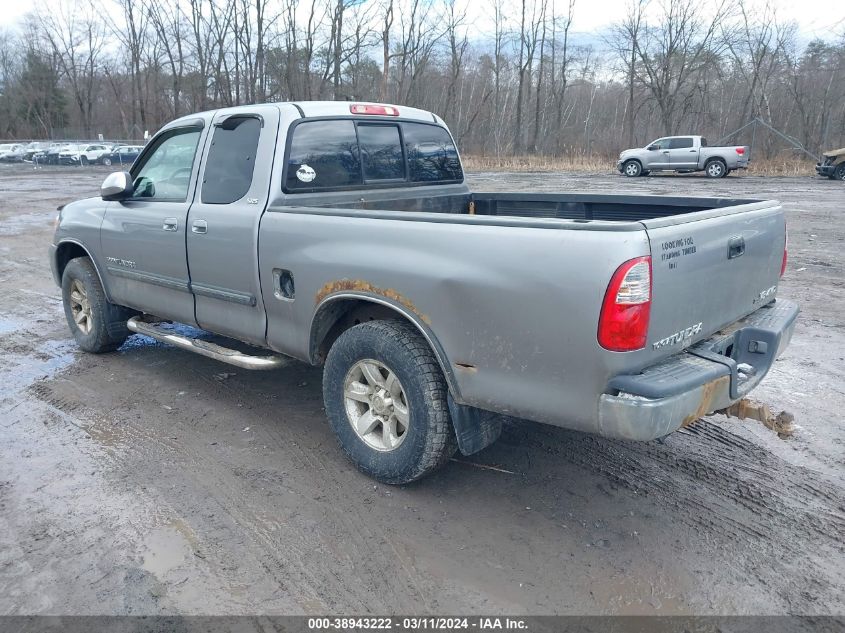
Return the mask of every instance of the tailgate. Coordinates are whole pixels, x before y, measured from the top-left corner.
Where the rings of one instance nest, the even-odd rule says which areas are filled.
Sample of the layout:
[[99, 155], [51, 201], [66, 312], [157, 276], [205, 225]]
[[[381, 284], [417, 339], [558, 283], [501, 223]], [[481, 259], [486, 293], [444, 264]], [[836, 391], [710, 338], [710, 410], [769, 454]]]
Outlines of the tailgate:
[[678, 216], [643, 221], [649, 238], [652, 258], [652, 303], [647, 349], [655, 359], [677, 351], [705, 338], [775, 299], [781, 269], [785, 239], [785, 218], [778, 202], [756, 202]]

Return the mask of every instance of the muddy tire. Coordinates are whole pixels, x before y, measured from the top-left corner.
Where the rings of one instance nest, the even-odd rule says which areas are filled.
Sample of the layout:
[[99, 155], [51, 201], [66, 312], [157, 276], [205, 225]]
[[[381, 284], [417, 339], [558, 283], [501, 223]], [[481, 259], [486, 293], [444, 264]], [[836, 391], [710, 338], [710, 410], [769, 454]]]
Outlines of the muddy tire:
[[70, 261], [65, 268], [62, 277], [62, 295], [65, 315], [71, 332], [80, 348], [87, 352], [98, 353], [113, 351], [123, 343], [130, 333], [126, 326], [126, 321], [135, 313], [127, 309], [110, 303], [106, 300], [104, 291], [95, 267], [88, 257], [80, 257]]
[[720, 159], [712, 159], [705, 166], [705, 173], [710, 178], [722, 178], [726, 176], [728, 171], [725, 162]]
[[402, 321], [384, 320], [365, 322], [348, 329], [332, 345], [325, 364], [323, 382], [323, 396], [328, 419], [345, 453], [362, 472], [385, 484], [404, 484], [417, 480], [442, 466], [455, 452], [457, 445], [447, 405], [447, 386], [440, 368], [428, 343], [411, 324]]
[[625, 176], [630, 177], [639, 177], [642, 173], [642, 166], [640, 162], [636, 160], [629, 160], [623, 164], [623, 172]]

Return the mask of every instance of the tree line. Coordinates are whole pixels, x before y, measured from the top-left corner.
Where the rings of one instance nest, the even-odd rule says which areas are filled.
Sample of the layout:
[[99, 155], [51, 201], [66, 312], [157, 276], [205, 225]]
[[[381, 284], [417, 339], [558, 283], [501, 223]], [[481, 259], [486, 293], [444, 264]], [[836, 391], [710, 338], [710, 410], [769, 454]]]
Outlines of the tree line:
[[[589, 0], [64, 0], [41, 3], [17, 25], [0, 32], [0, 138], [90, 138], [99, 133], [112, 138], [137, 138], [174, 118], [195, 111], [254, 102], [320, 99], [382, 101], [434, 110], [446, 120], [464, 151], [494, 155], [609, 155], [666, 134], [701, 133], [715, 141], [757, 117], [814, 152], [845, 145], [845, 27], [840, 23], [824, 36], [804, 44], [796, 24], [780, 21], [771, 0], [627, 0], [625, 12], [599, 34], [576, 33], [579, 6]], [[760, 135], [754, 151], [771, 155], [793, 144], [773, 134]], [[748, 131], [734, 141], [749, 143]]]

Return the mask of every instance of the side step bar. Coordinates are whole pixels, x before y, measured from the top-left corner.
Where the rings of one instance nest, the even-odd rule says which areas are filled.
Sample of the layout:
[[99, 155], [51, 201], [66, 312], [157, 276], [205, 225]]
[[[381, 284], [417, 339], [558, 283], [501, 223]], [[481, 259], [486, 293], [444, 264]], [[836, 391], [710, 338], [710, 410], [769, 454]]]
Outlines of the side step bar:
[[250, 355], [206, 341], [179, 335], [161, 328], [155, 324], [144, 322], [138, 317], [132, 317], [127, 322], [127, 326], [130, 331], [147, 336], [157, 340], [194, 353], [242, 368], [252, 370], [269, 370], [283, 367], [289, 363], [289, 359], [280, 355], [258, 356]]

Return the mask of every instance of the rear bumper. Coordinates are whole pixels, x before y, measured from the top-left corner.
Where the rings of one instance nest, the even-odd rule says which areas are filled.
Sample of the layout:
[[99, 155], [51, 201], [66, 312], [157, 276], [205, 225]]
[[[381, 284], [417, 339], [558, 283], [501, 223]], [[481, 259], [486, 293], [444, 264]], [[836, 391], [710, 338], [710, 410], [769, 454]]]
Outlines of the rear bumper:
[[616, 376], [608, 385], [608, 392], [599, 397], [599, 432], [606, 436], [645, 441], [665, 436], [703, 416], [728, 406], [743, 397], [763, 379], [776, 359], [790, 343], [799, 309], [798, 304], [785, 300], [777, 300], [702, 342], [635, 375]]

